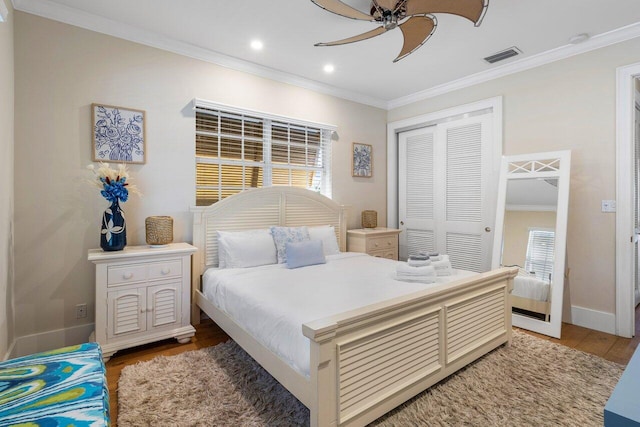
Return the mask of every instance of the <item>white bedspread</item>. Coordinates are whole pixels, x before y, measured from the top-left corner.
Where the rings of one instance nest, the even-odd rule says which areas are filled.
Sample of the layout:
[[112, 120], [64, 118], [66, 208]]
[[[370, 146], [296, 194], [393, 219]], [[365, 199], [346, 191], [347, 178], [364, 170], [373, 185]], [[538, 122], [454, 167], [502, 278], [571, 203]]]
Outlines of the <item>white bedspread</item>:
[[435, 284], [410, 283], [394, 280], [396, 261], [355, 253], [343, 253], [326, 257], [328, 263], [289, 270], [283, 264], [237, 269], [208, 269], [203, 276], [203, 294], [220, 309], [228, 314], [241, 326], [255, 338], [301, 374], [309, 377], [310, 346], [308, 338], [302, 334], [302, 324], [346, 311], [450, 282], [475, 273], [457, 270], [454, 275], [447, 277], [438, 277]]
[[512, 295], [540, 301], [549, 301], [549, 295], [550, 285], [547, 283], [533, 276], [530, 277], [519, 275], [514, 278], [514, 288], [512, 292]]

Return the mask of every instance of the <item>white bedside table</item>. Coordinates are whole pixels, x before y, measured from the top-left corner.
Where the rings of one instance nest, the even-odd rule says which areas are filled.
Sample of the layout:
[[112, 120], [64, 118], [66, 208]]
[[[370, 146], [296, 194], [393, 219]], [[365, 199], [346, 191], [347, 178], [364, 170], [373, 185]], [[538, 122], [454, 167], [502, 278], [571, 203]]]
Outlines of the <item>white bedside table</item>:
[[196, 332], [190, 322], [191, 255], [198, 249], [188, 243], [175, 243], [155, 249], [148, 246], [128, 246], [122, 251], [106, 252], [101, 249], [90, 249], [87, 258], [96, 265], [96, 294], [95, 339], [101, 346], [105, 363], [118, 350], [168, 338], [174, 337], [181, 343], [187, 343]]
[[355, 229], [347, 231], [347, 251], [352, 252], [359, 252], [366, 253], [373, 256], [391, 259], [398, 260], [398, 236], [401, 230], [388, 228], [379, 227], [370, 229]]

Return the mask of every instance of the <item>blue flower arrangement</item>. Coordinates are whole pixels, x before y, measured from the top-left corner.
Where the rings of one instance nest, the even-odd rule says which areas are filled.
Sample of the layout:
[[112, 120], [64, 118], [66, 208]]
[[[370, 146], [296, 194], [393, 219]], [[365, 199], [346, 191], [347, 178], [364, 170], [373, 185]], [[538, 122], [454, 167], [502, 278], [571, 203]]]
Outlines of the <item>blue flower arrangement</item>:
[[129, 174], [124, 164], [121, 164], [117, 170], [112, 168], [106, 163], [100, 163], [100, 167], [96, 169], [93, 164], [87, 167], [93, 171], [96, 178], [93, 183], [101, 189], [100, 193], [109, 203], [114, 203], [119, 201], [126, 202], [129, 196], [129, 191], [139, 194], [136, 187], [129, 184]]

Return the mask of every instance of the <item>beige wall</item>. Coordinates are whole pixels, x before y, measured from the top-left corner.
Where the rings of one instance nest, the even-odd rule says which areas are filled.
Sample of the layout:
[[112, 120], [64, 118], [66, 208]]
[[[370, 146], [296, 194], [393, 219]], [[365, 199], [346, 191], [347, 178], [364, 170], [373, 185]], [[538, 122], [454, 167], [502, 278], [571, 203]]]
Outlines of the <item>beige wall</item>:
[[7, 0], [0, 0], [6, 4], [9, 13], [6, 21], [0, 24], [0, 361], [4, 357], [13, 338], [13, 313], [12, 304], [13, 282], [13, 240], [12, 236], [14, 192], [13, 182], [14, 174], [13, 162], [14, 156], [14, 62], [13, 11], [11, 2]]
[[546, 228], [555, 229], [556, 212], [520, 211], [512, 211], [506, 210], [504, 218], [504, 230], [502, 258], [501, 265], [518, 265], [523, 268], [526, 255], [530, 228]]
[[[129, 244], [144, 244], [144, 218], [151, 215], [171, 215], [174, 219], [174, 237], [176, 241], [191, 241], [191, 221], [188, 210], [195, 202], [194, 177], [194, 117], [190, 101], [195, 97], [286, 116], [337, 125], [340, 140], [333, 145], [333, 196], [339, 202], [353, 206], [348, 226], [358, 227], [361, 209], [376, 209], [379, 213], [379, 223], [386, 223], [386, 170], [385, 141], [386, 111], [358, 104], [93, 32], [18, 12], [15, 21], [16, 77], [16, 150], [15, 154], [16, 280], [16, 335], [21, 336], [66, 328], [93, 321], [94, 295], [94, 268], [86, 259], [88, 248], [99, 247], [99, 220], [108, 203], [84, 181], [89, 176], [85, 167], [91, 160], [90, 103], [95, 102], [146, 110], [147, 130], [147, 164], [131, 166], [132, 175], [143, 194], [142, 198], [133, 197], [122, 206], [126, 212]], [[351, 178], [350, 149], [353, 141], [370, 143], [374, 148], [374, 178]], [[75, 304], [89, 302], [89, 319], [75, 320]]]
[[572, 163], [568, 228], [568, 266], [571, 270], [570, 283], [571, 305], [609, 313], [615, 313], [615, 214], [600, 212], [600, 200], [615, 199], [616, 161], [615, 125], [616, 67], [640, 62], [640, 38], [577, 56], [392, 110], [387, 114], [390, 122], [499, 95], [503, 95], [504, 109], [504, 154], [510, 155], [535, 152], [572, 149]]

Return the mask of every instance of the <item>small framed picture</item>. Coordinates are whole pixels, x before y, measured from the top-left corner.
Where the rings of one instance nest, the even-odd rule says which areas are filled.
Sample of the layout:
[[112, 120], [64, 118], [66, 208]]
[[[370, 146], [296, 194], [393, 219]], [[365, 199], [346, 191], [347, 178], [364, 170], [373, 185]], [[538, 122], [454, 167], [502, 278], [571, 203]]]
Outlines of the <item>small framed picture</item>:
[[352, 163], [352, 177], [371, 177], [372, 175], [373, 160], [372, 145], [353, 142]]
[[146, 151], [145, 111], [122, 107], [93, 103], [92, 108], [92, 125], [93, 161], [124, 163], [144, 164]]

